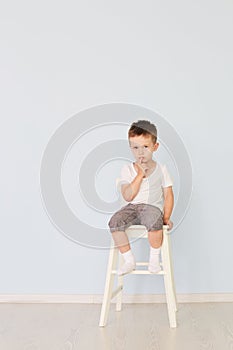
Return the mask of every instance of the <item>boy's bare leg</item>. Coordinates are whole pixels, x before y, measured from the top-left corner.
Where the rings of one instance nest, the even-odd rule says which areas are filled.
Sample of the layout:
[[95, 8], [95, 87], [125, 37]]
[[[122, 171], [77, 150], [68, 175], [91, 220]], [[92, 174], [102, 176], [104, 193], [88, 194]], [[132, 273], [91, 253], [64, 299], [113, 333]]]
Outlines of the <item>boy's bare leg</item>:
[[152, 231], [148, 232], [148, 239], [151, 247], [156, 248], [157, 248], [161, 247], [163, 239], [163, 230], [160, 230], [156, 231]]
[[158, 230], [156, 231], [152, 231], [148, 232], [148, 239], [150, 243], [150, 255], [148, 267], [149, 272], [154, 273], [158, 273], [160, 270], [161, 272], [160, 261], [160, 253], [161, 249], [160, 248], [162, 244], [163, 238], [163, 230]]
[[130, 246], [127, 234], [123, 231], [114, 231], [116, 232], [112, 232], [112, 234], [115, 244], [115, 246], [117, 246], [121, 253], [124, 253], [130, 250]]

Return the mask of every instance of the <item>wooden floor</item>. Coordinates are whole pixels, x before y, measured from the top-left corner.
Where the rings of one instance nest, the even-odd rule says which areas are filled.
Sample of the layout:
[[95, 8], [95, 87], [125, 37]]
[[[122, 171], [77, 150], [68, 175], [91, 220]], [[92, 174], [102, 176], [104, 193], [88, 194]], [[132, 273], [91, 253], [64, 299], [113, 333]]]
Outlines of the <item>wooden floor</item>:
[[233, 350], [233, 303], [186, 303], [177, 305], [179, 309], [177, 314], [178, 326], [175, 330], [168, 327], [168, 322], [166, 304], [154, 304], [124, 304], [121, 312], [115, 312], [115, 304], [112, 303], [107, 326], [103, 329], [98, 326], [101, 304], [0, 304], [0, 350], [6, 350], [116, 350], [187, 350]]

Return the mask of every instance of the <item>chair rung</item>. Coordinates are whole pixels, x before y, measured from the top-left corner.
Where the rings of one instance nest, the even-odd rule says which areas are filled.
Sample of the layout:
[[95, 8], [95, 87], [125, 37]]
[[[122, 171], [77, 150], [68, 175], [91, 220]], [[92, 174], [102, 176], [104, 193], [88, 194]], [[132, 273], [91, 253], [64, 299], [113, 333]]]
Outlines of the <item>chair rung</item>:
[[[136, 262], [136, 265], [139, 266], [148, 266], [149, 264], [149, 262]], [[160, 266], [162, 266], [162, 263], [160, 263]]]
[[111, 298], [112, 299], [120, 292], [122, 291], [123, 287], [124, 286], [119, 286], [119, 287], [115, 289], [112, 293]]
[[[153, 275], [153, 273], [151, 273], [147, 270], [135, 270], [130, 273], [132, 274], [146, 274]], [[156, 275], [157, 274], [164, 275], [164, 271], [160, 271], [160, 272], [154, 274]]]
[[[127, 274], [127, 275], [130, 274], [144, 274], [155, 275], [159, 274], [157, 275], [164, 275], [164, 271], [163, 270], [157, 273], [151, 273], [147, 270], [133, 270], [133, 271]], [[117, 270], [112, 270], [112, 274], [117, 274]]]
[[136, 262], [136, 265], [139, 266], [148, 266], [149, 263], [147, 262]]

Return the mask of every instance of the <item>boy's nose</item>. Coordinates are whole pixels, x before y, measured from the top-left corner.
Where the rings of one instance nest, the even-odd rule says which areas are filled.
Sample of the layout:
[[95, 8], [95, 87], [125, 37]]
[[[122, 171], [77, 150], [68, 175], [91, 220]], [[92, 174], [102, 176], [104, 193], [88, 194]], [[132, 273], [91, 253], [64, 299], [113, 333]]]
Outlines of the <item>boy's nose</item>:
[[140, 148], [139, 149], [139, 153], [138, 151], [139, 155], [143, 155], [144, 153], [144, 149]]

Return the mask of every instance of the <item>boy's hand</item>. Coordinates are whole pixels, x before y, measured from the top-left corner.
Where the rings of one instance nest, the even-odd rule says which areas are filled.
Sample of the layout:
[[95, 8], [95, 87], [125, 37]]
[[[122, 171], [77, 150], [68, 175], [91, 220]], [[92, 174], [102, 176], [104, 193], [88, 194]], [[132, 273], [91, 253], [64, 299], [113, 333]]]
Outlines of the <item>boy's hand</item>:
[[171, 230], [173, 226], [173, 222], [169, 219], [168, 220], [164, 219], [163, 218], [163, 223], [164, 225], [168, 225], [169, 226], [168, 230]]
[[146, 163], [142, 163], [141, 159], [139, 162], [135, 162], [136, 168], [138, 175], [143, 176], [141, 177], [145, 177], [147, 169], [148, 171], [149, 169], [149, 168]]

